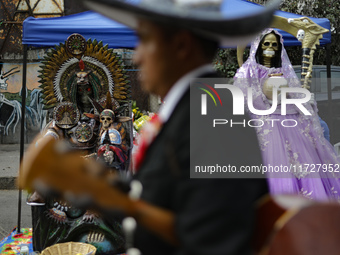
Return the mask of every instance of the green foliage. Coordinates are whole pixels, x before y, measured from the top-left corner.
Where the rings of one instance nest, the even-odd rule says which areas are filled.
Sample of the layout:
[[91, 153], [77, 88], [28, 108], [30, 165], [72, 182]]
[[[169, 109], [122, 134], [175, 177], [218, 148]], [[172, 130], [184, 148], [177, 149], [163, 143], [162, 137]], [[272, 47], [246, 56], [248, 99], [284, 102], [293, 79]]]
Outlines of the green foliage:
[[137, 105], [136, 101], [132, 101], [132, 111], [134, 115], [134, 120], [136, 120], [144, 115], [141, 111]]
[[[223, 77], [229, 78], [233, 78], [236, 73], [236, 72], [239, 67], [237, 61], [237, 50], [235, 49], [219, 49], [215, 57], [214, 63], [214, 67], [217, 72]], [[249, 52], [249, 49], [245, 49], [244, 55], [243, 59], [246, 60], [248, 56]]]
[[[340, 46], [339, 42], [340, 38], [340, 1], [336, 0], [297, 0], [293, 1], [289, 0], [283, 0], [279, 10], [317, 18], [325, 18], [329, 19], [331, 24], [331, 28], [332, 42], [330, 46], [331, 48], [331, 61], [332, 65], [340, 65]], [[290, 47], [286, 49], [293, 65], [301, 64], [301, 47]], [[317, 49], [314, 54], [314, 64], [319, 64], [323, 65], [326, 64], [325, 51], [321, 49]], [[249, 0], [249, 1], [261, 4], [265, 4], [269, 0]]]
[[219, 49], [216, 55], [214, 62], [214, 67], [217, 72], [223, 77], [232, 78], [235, 74], [238, 67], [237, 65], [236, 50], [232, 49]]

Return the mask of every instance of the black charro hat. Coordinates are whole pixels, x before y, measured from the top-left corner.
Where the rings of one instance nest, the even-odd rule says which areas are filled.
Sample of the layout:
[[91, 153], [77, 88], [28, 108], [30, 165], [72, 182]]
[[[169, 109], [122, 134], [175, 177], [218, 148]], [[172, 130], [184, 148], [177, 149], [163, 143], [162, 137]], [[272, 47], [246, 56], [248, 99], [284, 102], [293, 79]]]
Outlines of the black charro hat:
[[278, 7], [281, 0], [273, 0], [265, 7], [255, 5], [249, 10], [234, 10], [223, 11], [222, 6], [228, 6], [228, 1], [243, 1], [241, 0], [83, 0], [84, 4], [89, 8], [136, 30], [138, 18], [151, 20], [157, 23], [169, 24], [187, 29], [197, 34], [220, 42], [221, 46], [234, 46], [246, 43], [252, 40], [260, 31], [269, 26], [273, 18], [273, 14]]

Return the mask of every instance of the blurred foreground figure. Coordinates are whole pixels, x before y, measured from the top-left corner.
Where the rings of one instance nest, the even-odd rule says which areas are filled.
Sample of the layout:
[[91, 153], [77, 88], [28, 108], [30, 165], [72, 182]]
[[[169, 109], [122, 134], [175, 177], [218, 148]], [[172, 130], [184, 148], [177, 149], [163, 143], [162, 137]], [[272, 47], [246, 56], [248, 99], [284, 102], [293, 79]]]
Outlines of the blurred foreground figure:
[[[325, 139], [317, 112], [316, 104], [313, 99], [303, 105], [312, 115], [306, 115], [295, 106], [291, 104], [287, 105], [287, 115], [281, 112], [280, 89], [284, 87], [290, 87], [301, 88], [301, 84], [293, 69], [283, 45], [282, 36], [276, 30], [267, 29], [252, 43], [249, 58], [236, 73], [234, 85], [240, 87], [246, 96], [248, 87], [252, 89], [253, 103], [254, 108], [258, 110], [267, 110], [272, 107], [273, 93], [277, 93], [278, 105], [273, 114], [257, 115], [248, 110], [250, 118], [258, 121], [256, 129], [262, 153], [264, 163], [268, 168], [268, 181], [271, 194], [299, 194], [310, 199], [324, 201], [331, 200], [340, 201], [340, 168], [340, 162], [331, 144]], [[288, 98], [299, 98], [300, 94], [288, 94]], [[273, 92], [275, 85], [278, 92]], [[270, 169], [276, 169], [275, 171], [269, 172]]]
[[[136, 29], [139, 39], [134, 59], [141, 72], [141, 85], [147, 91], [158, 95], [165, 101], [164, 106], [152, 121], [152, 125], [138, 154], [137, 167], [134, 178], [142, 184], [143, 190], [140, 197], [131, 198], [120, 190], [109, 186], [101, 177], [99, 167], [85, 163], [60, 147], [52, 139], [40, 145], [45, 149], [28, 152], [23, 167], [23, 175], [21, 185], [27, 188], [32, 188], [36, 179], [58, 190], [68, 190], [75, 194], [90, 194], [97, 206], [120, 211], [136, 219], [138, 224], [133, 243], [145, 255], [188, 254], [251, 254], [251, 240], [255, 218], [255, 203], [262, 195], [268, 193], [265, 179], [190, 179], [190, 103], [189, 84], [192, 77], [217, 77], [210, 65], [220, 42], [222, 46], [235, 45], [241, 41], [250, 40], [252, 36], [270, 24], [275, 5], [247, 15], [242, 12], [225, 17], [219, 12], [219, 1], [197, 1], [188, 5], [185, 1], [144, 1], [139, 5], [132, 4], [127, 1], [111, 1], [84, 1], [88, 7]], [[261, 165], [261, 157], [258, 149], [254, 130], [249, 128], [240, 137], [229, 137], [230, 141], [237, 141], [244, 145], [243, 153], [236, 156], [240, 163], [246, 163], [248, 155], [254, 155], [254, 164]], [[42, 164], [51, 164], [43, 161], [43, 157], [50, 157], [53, 153], [54, 163], [61, 169], [55, 171], [55, 175], [50, 177], [38, 171]], [[73, 178], [78, 173], [83, 173], [79, 179]], [[86, 178], [85, 172], [89, 174], [92, 178]], [[226, 102], [228, 108], [233, 102]], [[227, 145], [232, 150], [233, 143]], [[226, 132], [223, 136], [231, 136]]]

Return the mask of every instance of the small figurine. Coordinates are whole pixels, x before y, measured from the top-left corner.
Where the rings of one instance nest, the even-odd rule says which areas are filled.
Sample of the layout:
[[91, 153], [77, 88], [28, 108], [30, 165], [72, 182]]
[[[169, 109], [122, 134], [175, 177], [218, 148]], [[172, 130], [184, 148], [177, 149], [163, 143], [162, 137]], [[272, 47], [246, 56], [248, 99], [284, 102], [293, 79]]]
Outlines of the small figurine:
[[[99, 117], [101, 125], [100, 127], [98, 144], [97, 155], [97, 160], [104, 159], [101, 161], [105, 162], [108, 167], [114, 168], [118, 170], [125, 170], [125, 163], [128, 158], [128, 143], [126, 135], [126, 131], [122, 123], [124, 122], [131, 121], [131, 118], [122, 116], [119, 116], [119, 111], [125, 108], [125, 106], [118, 107], [113, 107], [112, 100], [109, 93], [107, 97], [105, 109], [98, 108], [98, 104], [94, 103], [97, 107], [97, 111], [101, 111]], [[115, 109], [115, 111], [110, 109]]]

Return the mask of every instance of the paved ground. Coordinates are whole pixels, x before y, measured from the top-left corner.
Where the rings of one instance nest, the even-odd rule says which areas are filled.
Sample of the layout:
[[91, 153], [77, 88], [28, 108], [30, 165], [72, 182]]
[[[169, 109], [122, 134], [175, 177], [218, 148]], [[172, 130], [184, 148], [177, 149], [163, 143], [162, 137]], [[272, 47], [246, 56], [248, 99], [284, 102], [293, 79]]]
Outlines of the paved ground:
[[[16, 189], [15, 180], [18, 175], [20, 162], [20, 145], [18, 144], [0, 144], [0, 190], [3, 189]], [[27, 148], [28, 144], [25, 144], [25, 148]]]
[[[18, 212], [19, 190], [0, 190], [0, 241], [4, 237], [8, 235], [18, 224]], [[21, 215], [21, 227], [32, 227], [31, 212], [31, 208], [26, 203], [27, 192], [22, 192]]]
[[0, 189], [12, 189], [16, 188], [15, 185], [15, 179], [18, 175], [19, 171], [20, 157], [20, 145], [18, 144], [0, 144]]
[[[20, 144], [0, 144], [0, 240], [11, 232], [11, 230], [17, 226], [18, 222], [18, 210], [19, 192], [15, 184], [15, 180], [18, 175], [19, 168], [20, 148]], [[26, 205], [26, 200], [27, 194], [24, 190], [22, 193], [21, 214], [21, 227], [32, 227], [31, 216], [31, 211], [30, 206]], [[28, 144], [24, 146], [27, 148]]]

